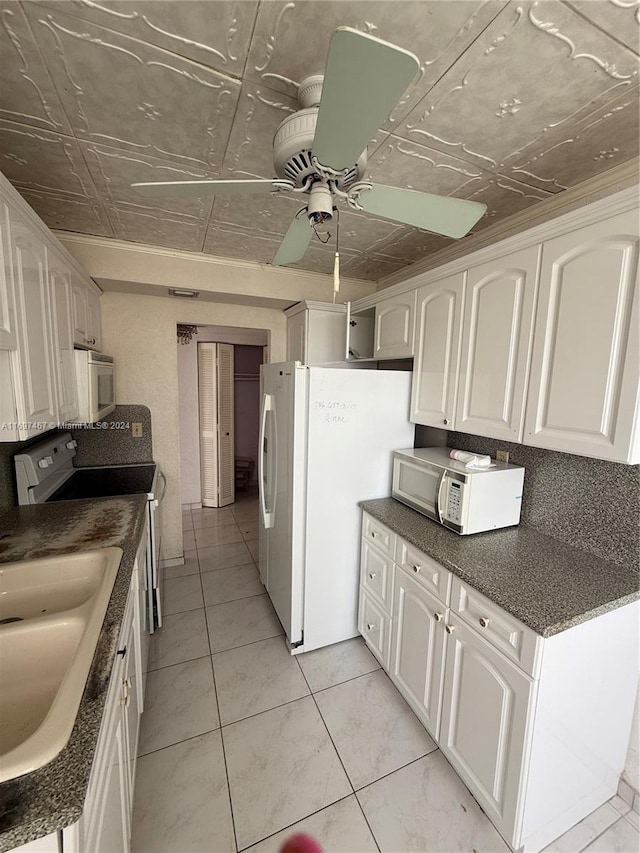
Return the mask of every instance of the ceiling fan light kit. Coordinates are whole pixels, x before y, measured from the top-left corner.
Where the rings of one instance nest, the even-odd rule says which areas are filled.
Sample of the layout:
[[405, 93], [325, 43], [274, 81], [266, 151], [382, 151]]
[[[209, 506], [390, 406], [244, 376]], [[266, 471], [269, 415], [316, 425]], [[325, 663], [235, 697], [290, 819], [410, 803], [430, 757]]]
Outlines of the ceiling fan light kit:
[[[317, 74], [305, 78], [299, 86], [298, 97], [301, 108], [284, 119], [277, 128], [273, 142], [274, 169], [277, 177], [272, 179], [193, 181], [132, 184], [132, 188], [141, 195], [148, 197], [176, 196], [184, 198], [221, 194], [227, 195], [290, 192], [308, 195], [307, 205], [293, 219], [273, 260], [273, 265], [286, 265], [301, 260], [314, 234], [322, 239], [316, 228], [333, 220], [339, 199], [353, 210], [361, 210], [405, 224], [454, 238], [463, 237], [486, 212], [486, 204], [375, 184], [365, 179], [367, 164], [367, 145], [390, 114], [418, 72], [421, 65], [412, 53], [375, 37], [347, 27], [340, 27], [333, 33], [324, 75]], [[334, 290], [339, 286], [338, 250], [336, 246]]]

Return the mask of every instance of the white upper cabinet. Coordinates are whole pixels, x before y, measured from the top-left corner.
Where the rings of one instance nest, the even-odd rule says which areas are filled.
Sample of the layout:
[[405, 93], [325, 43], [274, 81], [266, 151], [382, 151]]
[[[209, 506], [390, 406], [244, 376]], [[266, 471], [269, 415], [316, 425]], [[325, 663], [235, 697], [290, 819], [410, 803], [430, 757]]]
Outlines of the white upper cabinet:
[[47, 254], [44, 242], [18, 214], [11, 210], [10, 221], [15, 289], [19, 356], [17, 374], [14, 378], [18, 418], [25, 426], [21, 429], [19, 439], [26, 439], [48, 429], [57, 422], [56, 372], [52, 343], [51, 306], [47, 267]]
[[17, 346], [17, 335], [15, 321], [14, 288], [11, 261], [11, 249], [9, 227], [9, 211], [7, 206], [0, 202], [0, 350], [15, 350]]
[[522, 440], [527, 371], [531, 342], [538, 261], [541, 247], [533, 246], [468, 269], [467, 275], [461, 359], [455, 428], [464, 432], [517, 442]]
[[599, 458], [631, 463], [640, 461], [638, 442], [639, 355], [638, 280], [638, 211], [629, 211], [546, 242], [543, 249], [541, 277], [524, 437], [524, 443]]
[[419, 288], [416, 295], [416, 341], [411, 400], [411, 421], [424, 425], [452, 429], [454, 425], [455, 397], [458, 373], [459, 351], [464, 288], [464, 273], [460, 272], [445, 279]]
[[413, 357], [414, 318], [416, 294], [414, 290], [378, 302], [375, 307], [374, 347], [373, 352], [373, 359], [401, 358]]
[[317, 365], [345, 361], [345, 328], [346, 306], [327, 303], [304, 301], [286, 310], [287, 322], [287, 361], [298, 361], [304, 364]]
[[48, 252], [48, 272], [51, 295], [53, 356], [55, 369], [59, 420], [66, 422], [76, 420], [79, 414], [78, 403], [78, 392], [76, 378], [76, 366], [73, 342], [72, 313], [72, 285], [71, 272], [60, 260]]
[[82, 347], [86, 347], [88, 334], [87, 315], [87, 290], [85, 282], [78, 276], [74, 276], [72, 287], [72, 307], [73, 325], [74, 343]]
[[100, 303], [101, 291], [91, 283], [89, 280], [86, 285], [87, 309], [87, 347], [100, 352], [102, 344], [101, 337], [101, 324]]

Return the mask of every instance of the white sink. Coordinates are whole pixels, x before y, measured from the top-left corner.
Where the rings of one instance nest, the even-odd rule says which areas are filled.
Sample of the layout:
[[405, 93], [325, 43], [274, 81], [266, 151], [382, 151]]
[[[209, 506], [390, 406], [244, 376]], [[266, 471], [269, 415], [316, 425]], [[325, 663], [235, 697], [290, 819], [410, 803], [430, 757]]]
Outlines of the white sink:
[[31, 772], [53, 759], [65, 746], [71, 734], [123, 552], [112, 547], [89, 552], [0, 565], [0, 782]]

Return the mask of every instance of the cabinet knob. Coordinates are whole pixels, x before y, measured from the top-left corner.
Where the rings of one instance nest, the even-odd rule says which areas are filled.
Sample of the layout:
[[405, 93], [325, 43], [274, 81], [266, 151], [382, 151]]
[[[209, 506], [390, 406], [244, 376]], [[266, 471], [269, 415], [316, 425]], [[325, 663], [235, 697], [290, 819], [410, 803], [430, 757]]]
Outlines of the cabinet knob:
[[445, 418], [443, 421], [444, 425], [448, 425], [449, 423], [449, 419]]
[[121, 697], [120, 701], [120, 705], [127, 707], [129, 706], [130, 702], [130, 698], [128, 694], [125, 696]]
[[376, 532], [374, 531], [371, 532], [371, 537], [374, 538], [376, 537]]
[[490, 619], [484, 617], [480, 617], [482, 618], [479, 618], [479, 624], [484, 628], [488, 627]]
[[412, 566], [414, 573], [419, 573], [421, 570], [421, 566], [416, 564]]
[[436, 612], [434, 615], [434, 618], [436, 622], [440, 622], [443, 618], [443, 614], [441, 613]]
[[447, 625], [445, 631], [450, 635], [454, 632], [455, 628], [455, 626], [449, 625]]
[[377, 573], [375, 572], [369, 572], [369, 577], [372, 581], [377, 575]]
[[367, 627], [367, 630], [370, 631], [374, 630], [376, 624], [369, 622], [366, 627]]

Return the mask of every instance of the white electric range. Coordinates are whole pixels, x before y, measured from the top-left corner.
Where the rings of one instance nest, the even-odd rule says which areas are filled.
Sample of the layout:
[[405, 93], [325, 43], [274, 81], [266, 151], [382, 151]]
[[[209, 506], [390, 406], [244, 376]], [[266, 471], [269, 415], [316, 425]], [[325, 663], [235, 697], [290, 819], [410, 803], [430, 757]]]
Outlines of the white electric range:
[[156, 463], [111, 466], [73, 467], [73, 459], [76, 454], [77, 443], [67, 431], [30, 446], [24, 451], [14, 456], [14, 461], [19, 505], [30, 505], [67, 500], [90, 499], [138, 494], [145, 494], [147, 498], [148, 536], [146, 578], [147, 626], [150, 633], [162, 625], [162, 600], [159, 564], [160, 538], [158, 511], [166, 490], [166, 478]]

